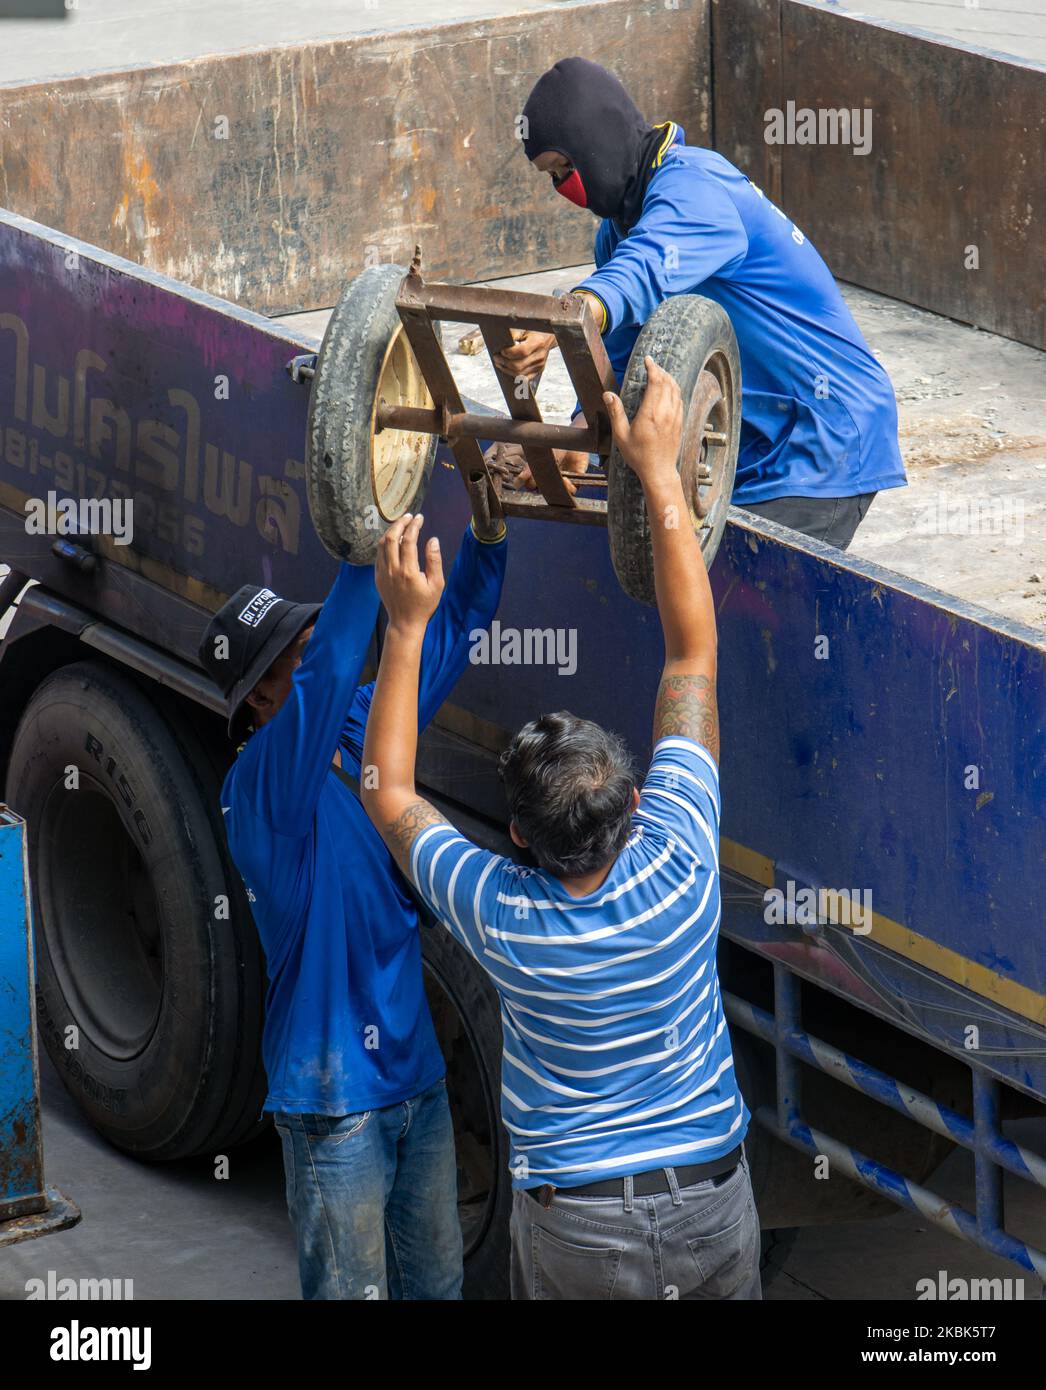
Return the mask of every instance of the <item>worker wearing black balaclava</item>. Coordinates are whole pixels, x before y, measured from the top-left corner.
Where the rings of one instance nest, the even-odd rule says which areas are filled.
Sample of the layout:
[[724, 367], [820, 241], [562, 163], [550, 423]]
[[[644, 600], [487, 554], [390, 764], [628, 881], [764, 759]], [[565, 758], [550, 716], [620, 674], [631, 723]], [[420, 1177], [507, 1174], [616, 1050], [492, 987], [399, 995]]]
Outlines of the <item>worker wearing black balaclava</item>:
[[619, 80], [601, 66], [583, 58], [563, 59], [537, 81], [523, 110], [524, 151], [530, 160], [547, 151], [561, 153], [574, 167], [569, 176], [555, 183], [557, 192], [601, 218], [614, 220], [625, 235], [639, 219], [646, 187], [655, 168], [659, 148], [664, 145], [669, 122], [653, 127], [642, 115]]
[[[563, 58], [537, 81], [523, 109], [522, 137], [525, 153], [537, 171], [550, 175], [557, 193], [601, 219], [594, 243], [596, 270], [572, 289], [588, 296], [617, 379], [624, 377], [640, 330], [667, 299], [695, 294], [718, 303], [729, 316], [738, 342], [743, 386], [742, 417], [733, 502], [823, 541], [845, 548], [878, 490], [906, 485], [897, 438], [896, 404], [889, 378], [866, 344], [828, 269], [805, 234], [735, 167], [713, 149], [686, 145], [682, 129], [673, 121], [651, 125], [614, 74], [581, 57]], [[556, 341], [552, 335], [532, 332], [494, 358], [500, 369], [525, 378], [539, 373]], [[588, 455], [556, 453], [563, 472], [585, 472]], [[529, 487], [534, 481], [523, 468], [519, 479]]]

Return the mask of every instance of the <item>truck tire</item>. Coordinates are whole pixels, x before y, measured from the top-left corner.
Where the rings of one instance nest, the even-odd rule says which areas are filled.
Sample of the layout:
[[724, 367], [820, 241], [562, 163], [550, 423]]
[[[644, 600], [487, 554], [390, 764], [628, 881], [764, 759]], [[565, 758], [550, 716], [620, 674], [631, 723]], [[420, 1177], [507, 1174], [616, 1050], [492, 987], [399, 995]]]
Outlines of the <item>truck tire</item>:
[[335, 557], [356, 564], [373, 564], [381, 537], [390, 524], [423, 497], [436, 455], [436, 435], [390, 430], [375, 433], [375, 412], [381, 398], [388, 403], [433, 409], [433, 403], [394, 304], [406, 270], [400, 266], [386, 265], [367, 268], [348, 284], [329, 321], [317, 361], [310, 396], [306, 444], [307, 493], [313, 523], [326, 549]]
[[29, 700], [14, 737], [7, 781], [7, 801], [25, 818], [35, 926], [39, 1026], [49, 1054], [65, 1085], [97, 1130], [120, 1149], [143, 1159], [161, 1160], [222, 1151], [255, 1131], [264, 1093], [259, 1048], [263, 1001], [263, 961], [243, 889], [225, 849], [219, 801], [220, 770], [185, 718], [125, 674], [95, 661], [62, 667], [45, 681]]
[[430, 1008], [447, 1067], [447, 1087], [454, 1125], [458, 1164], [459, 1209], [464, 1243], [465, 1269], [464, 1298], [495, 1300], [509, 1298], [509, 1221], [512, 1203], [508, 1138], [500, 1119], [500, 1086], [502, 1035], [498, 997], [483, 971], [442, 925], [422, 926], [422, 951]]
[[[682, 393], [685, 415], [679, 466], [693, 526], [699, 533], [706, 568], [712, 565], [724, 529], [735, 477], [741, 417], [741, 376], [738, 346], [728, 315], [717, 303], [698, 296], [682, 295], [664, 301], [640, 330], [625, 373], [620, 396], [630, 421], [638, 408], [646, 386], [645, 356], [650, 356], [676, 379]], [[650, 526], [640, 482], [614, 445], [607, 463], [607, 504], [610, 551], [617, 578], [626, 592], [637, 601], [654, 605], [655, 595]], [[702, 520], [694, 509], [698, 498], [708, 511]], [[716, 438], [703, 437], [707, 424]], [[708, 469], [708, 482], [701, 479], [701, 469]]]

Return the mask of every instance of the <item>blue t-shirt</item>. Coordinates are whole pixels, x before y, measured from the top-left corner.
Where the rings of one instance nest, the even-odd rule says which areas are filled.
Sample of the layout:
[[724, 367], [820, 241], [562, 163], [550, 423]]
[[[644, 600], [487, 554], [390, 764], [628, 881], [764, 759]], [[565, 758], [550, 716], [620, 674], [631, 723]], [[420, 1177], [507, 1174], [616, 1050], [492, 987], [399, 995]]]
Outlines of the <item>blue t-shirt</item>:
[[806, 236], [747, 178], [717, 152], [682, 145], [683, 131], [676, 125], [672, 142], [648, 185], [639, 221], [623, 240], [610, 220], [600, 224], [595, 245], [596, 272], [579, 285], [597, 296], [606, 309], [605, 345], [620, 382], [640, 328], [667, 297], [695, 293], [720, 303], [730, 317], [738, 341], [742, 372], [742, 426], [733, 501], [739, 505], [787, 496], [840, 497], [904, 486], [906, 479], [898, 444], [896, 402], [889, 378], [867, 346], [828, 269]]
[[574, 1187], [604, 1178], [721, 1158], [743, 1140], [749, 1117], [738, 1089], [717, 977], [716, 950], [720, 917], [718, 838], [720, 813], [717, 768], [703, 747], [687, 738], [671, 736], [658, 742], [628, 841], [601, 887], [576, 899], [553, 876], [481, 850], [446, 823], [423, 830], [412, 847], [411, 877], [436, 914], [486, 971], [500, 996], [503, 1030], [502, 1117], [510, 1138], [514, 1187]]
[[[372, 568], [344, 564], [330, 591], [280, 713], [251, 737], [225, 780], [221, 801], [230, 851], [245, 882], [266, 958], [269, 983], [262, 1051], [269, 1087], [265, 1110], [339, 1115], [396, 1104], [435, 1083], [445, 1072], [424, 992], [417, 911], [396, 866], [356, 796], [331, 767], [339, 746], [344, 769], [358, 779], [373, 684], [357, 688], [379, 609]], [[419, 724], [426, 725], [449, 694], [468, 662], [470, 631], [488, 626], [498, 606], [508, 543], [482, 544], [468, 531], [424, 642], [419, 691]]]

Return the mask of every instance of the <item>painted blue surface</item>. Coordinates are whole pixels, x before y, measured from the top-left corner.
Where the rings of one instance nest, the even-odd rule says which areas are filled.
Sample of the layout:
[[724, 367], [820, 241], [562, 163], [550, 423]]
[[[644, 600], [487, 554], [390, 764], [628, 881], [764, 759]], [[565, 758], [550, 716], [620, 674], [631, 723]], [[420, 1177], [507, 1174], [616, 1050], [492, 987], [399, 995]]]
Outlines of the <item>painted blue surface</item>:
[[[1046, 821], [1041, 812], [1046, 759], [1046, 637], [762, 522], [749, 524], [735, 511], [711, 574], [719, 612], [723, 836], [774, 861], [776, 883], [871, 891], [875, 912], [1039, 995], [1046, 993]], [[287, 329], [10, 214], [0, 212], [0, 481], [9, 499], [57, 485], [57, 466], [78, 485], [121, 487], [142, 499], [142, 528], [129, 566], [106, 566], [106, 583], [88, 581], [50, 558], [50, 537], [21, 537], [26, 569], [110, 620], [171, 650], [192, 653], [203, 621], [199, 609], [160, 631], [138, 566], [203, 604], [195, 584], [226, 592], [247, 581], [264, 582], [292, 598], [323, 598], [335, 569], [309, 525], [302, 464], [308, 393], [283, 371], [289, 357], [313, 345]], [[641, 762], [649, 756], [652, 706], [663, 653], [656, 614], [626, 597], [615, 580], [603, 528], [513, 520], [502, 628], [554, 628], [576, 637], [576, 673], [545, 666], [476, 666], [461, 680], [452, 702], [508, 731], [545, 709], [570, 708], [621, 732]], [[938, 1041], [926, 1022], [947, 989], [955, 1027], [984, 1001], [856, 937], [849, 948], [885, 990], [912, 996], [907, 1025]], [[443, 451], [424, 509], [450, 552], [465, 520], [465, 490]], [[1044, 1096], [1042, 1043], [1009, 1033], [1015, 1083]], [[457, 798], [489, 812], [498, 789], [480, 777], [462, 780]], [[844, 971], [835, 986], [866, 1008], [867, 1001]], [[802, 932], [786, 928], [769, 945], [803, 946]], [[228, 377], [228, 400], [215, 394], [217, 378]], [[166, 533], [172, 507], [182, 529]]]
[[[113, 548], [113, 557], [202, 603], [201, 584], [227, 595], [247, 581], [265, 584], [295, 600], [324, 592], [334, 578], [335, 562], [324, 550], [309, 520], [303, 464], [308, 392], [284, 371], [289, 358], [312, 343], [256, 315], [0, 209], [0, 503], [24, 514], [24, 497], [70, 496], [134, 502], [133, 545]], [[16, 553], [3, 556], [35, 575], [49, 562], [52, 536], [23, 536]], [[121, 602], [92, 579], [88, 602], [126, 624], [141, 621], [133, 603]], [[52, 564], [48, 583], [83, 596], [88, 580]]]
[[39, 1114], [35, 1072], [32, 948], [26, 900], [23, 852], [25, 823], [5, 810], [0, 813], [0, 1206], [20, 1198], [31, 1197], [43, 1191], [43, 1177], [39, 1160]]
[[[1046, 636], [841, 553], [734, 511], [712, 571], [719, 623], [719, 703], [722, 733], [723, 836], [775, 861], [777, 884], [870, 890], [874, 911], [1041, 995], [1046, 992], [1046, 815]], [[453, 702], [510, 731], [545, 709], [568, 708], [622, 733], [640, 761], [650, 757], [650, 725], [663, 648], [656, 613], [624, 596], [614, 576], [603, 529], [526, 520], [510, 522], [509, 563], [500, 618], [503, 626], [577, 629], [577, 673], [569, 677], [545, 666], [474, 667], [458, 686]], [[461, 484], [450, 471], [438, 469], [425, 509], [442, 538], [455, 535], [465, 506]], [[1042, 1068], [1028, 1080], [1041, 1090]]]

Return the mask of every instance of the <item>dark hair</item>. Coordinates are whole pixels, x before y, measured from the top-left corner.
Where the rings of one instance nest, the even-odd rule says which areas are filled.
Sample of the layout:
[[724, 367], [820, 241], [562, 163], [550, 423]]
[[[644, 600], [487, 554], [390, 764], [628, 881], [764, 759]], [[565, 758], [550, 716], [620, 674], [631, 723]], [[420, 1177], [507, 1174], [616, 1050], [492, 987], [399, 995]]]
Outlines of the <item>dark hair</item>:
[[622, 739], [593, 723], [563, 711], [542, 716], [521, 728], [500, 758], [499, 769], [513, 819], [540, 867], [558, 876], [568, 877], [591, 873], [619, 855], [630, 833], [633, 804], [634, 777], [631, 760]]

